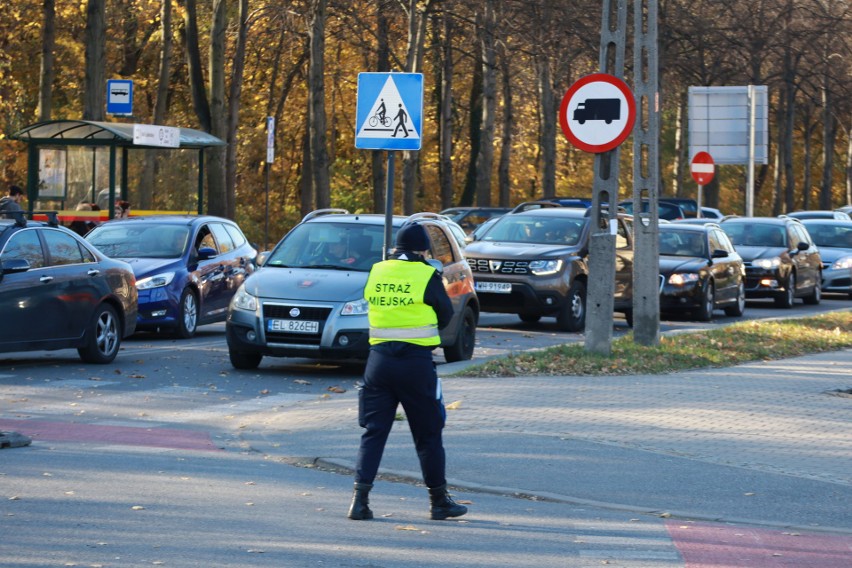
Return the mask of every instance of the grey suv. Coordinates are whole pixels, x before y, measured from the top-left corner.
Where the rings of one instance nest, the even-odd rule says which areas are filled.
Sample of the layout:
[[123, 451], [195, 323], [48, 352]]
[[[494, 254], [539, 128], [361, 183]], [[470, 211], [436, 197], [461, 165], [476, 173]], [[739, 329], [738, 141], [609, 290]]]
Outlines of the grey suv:
[[[525, 322], [534, 322], [545, 316], [555, 316], [560, 330], [579, 331], [585, 327], [589, 239], [591, 232], [591, 209], [559, 207], [543, 207], [506, 214], [497, 220], [482, 238], [469, 244], [464, 251], [475, 277], [475, 286], [483, 311], [490, 312], [515, 313]], [[617, 220], [615, 310], [625, 313], [628, 323], [632, 323], [632, 281], [633, 253], [631, 223], [632, 217], [620, 213]]]
[[[262, 263], [262, 268], [247, 278], [235, 295], [228, 310], [226, 332], [231, 364], [238, 369], [256, 368], [264, 356], [317, 358], [322, 359], [366, 359], [369, 348], [368, 305], [362, 295], [371, 266], [382, 259], [385, 216], [370, 214], [349, 214], [343, 210], [319, 210], [309, 214], [281, 240]], [[451, 221], [440, 215], [423, 213], [407, 217], [393, 217], [393, 233], [405, 223], [415, 219], [423, 225], [430, 237], [431, 249], [427, 254], [430, 262], [441, 267], [443, 280], [454, 306], [454, 318], [441, 333], [443, 352], [448, 362], [470, 359], [473, 353], [476, 327], [480, 309], [471, 274]]]

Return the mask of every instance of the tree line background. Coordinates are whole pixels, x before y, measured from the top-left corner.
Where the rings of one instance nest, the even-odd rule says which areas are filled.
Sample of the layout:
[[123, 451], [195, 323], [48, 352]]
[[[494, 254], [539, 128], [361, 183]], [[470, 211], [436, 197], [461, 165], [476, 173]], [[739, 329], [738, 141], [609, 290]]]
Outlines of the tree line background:
[[[307, 212], [317, 207], [341, 207], [360, 212], [383, 212], [387, 153], [354, 149], [357, 73], [364, 71], [424, 72], [424, 128], [421, 152], [402, 152], [394, 183], [396, 212], [436, 211], [453, 205], [510, 205], [544, 196], [591, 196], [593, 157], [571, 147], [557, 127], [559, 100], [574, 80], [598, 70], [601, 0], [14, 0], [0, 10], [0, 175], [7, 184], [26, 180], [26, 146], [8, 137], [34, 122], [55, 119], [117, 120], [105, 115], [106, 79], [132, 78], [135, 89], [133, 121], [203, 129], [228, 142], [227, 147], [207, 152], [207, 212], [237, 219], [253, 240], [260, 240], [265, 212], [266, 116], [276, 117], [275, 160], [269, 168], [271, 240], [275, 240]], [[852, 5], [838, 0], [660, 0], [661, 195], [694, 197], [697, 189], [688, 171], [687, 94], [688, 86], [768, 85], [770, 104], [770, 162], [756, 171], [755, 214], [774, 215], [802, 208], [831, 208], [852, 202]], [[183, 166], [160, 153], [146, 153], [132, 171], [134, 207], [160, 207], [171, 192], [192, 183]], [[723, 165], [705, 192], [705, 204], [732, 214], [744, 212], [745, 167]], [[621, 198], [632, 195], [632, 144], [622, 146]]]

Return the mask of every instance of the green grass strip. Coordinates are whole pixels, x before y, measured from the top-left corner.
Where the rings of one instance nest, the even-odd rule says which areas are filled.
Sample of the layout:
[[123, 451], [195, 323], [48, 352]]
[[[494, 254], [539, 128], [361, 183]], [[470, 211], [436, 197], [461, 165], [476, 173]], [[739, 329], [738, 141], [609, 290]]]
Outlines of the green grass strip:
[[842, 349], [852, 347], [852, 311], [841, 311], [806, 318], [765, 321], [746, 321], [717, 329], [661, 336], [659, 346], [646, 346], [634, 344], [632, 333], [612, 341], [610, 356], [586, 352], [583, 343], [569, 344], [497, 359], [459, 371], [455, 376], [498, 377], [529, 376], [663, 374], [698, 368], [731, 366], [751, 361], [774, 360]]

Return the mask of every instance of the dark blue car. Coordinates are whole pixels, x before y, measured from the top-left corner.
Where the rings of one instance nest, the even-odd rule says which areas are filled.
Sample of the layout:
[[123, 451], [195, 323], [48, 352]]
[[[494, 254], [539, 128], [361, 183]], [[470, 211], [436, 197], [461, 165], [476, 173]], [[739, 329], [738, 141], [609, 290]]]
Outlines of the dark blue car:
[[92, 230], [85, 238], [109, 257], [122, 259], [130, 264], [137, 279], [139, 313], [136, 330], [166, 331], [182, 338], [193, 337], [199, 325], [225, 320], [231, 298], [247, 276], [253, 272], [257, 253], [236, 224], [230, 220], [213, 216], [163, 215], [109, 221]]

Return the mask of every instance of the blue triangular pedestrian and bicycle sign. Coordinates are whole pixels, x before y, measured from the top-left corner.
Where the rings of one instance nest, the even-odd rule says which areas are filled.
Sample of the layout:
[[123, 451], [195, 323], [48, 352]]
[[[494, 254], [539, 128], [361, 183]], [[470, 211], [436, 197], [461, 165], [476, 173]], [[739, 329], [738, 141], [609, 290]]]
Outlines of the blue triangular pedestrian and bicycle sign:
[[363, 72], [358, 74], [355, 147], [359, 149], [390, 150], [419, 150], [421, 146], [423, 107], [423, 75], [419, 73], [389, 73]]

